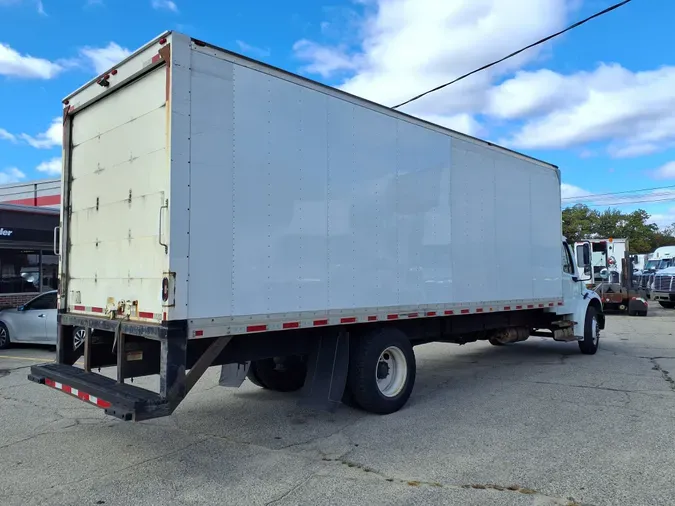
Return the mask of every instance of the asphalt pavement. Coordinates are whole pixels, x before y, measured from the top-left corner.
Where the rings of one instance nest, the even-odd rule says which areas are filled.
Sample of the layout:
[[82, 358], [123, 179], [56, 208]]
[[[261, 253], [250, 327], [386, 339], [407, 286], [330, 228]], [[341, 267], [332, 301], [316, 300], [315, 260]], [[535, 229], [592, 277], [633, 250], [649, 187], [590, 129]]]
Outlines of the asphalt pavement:
[[7, 506], [50, 505], [181, 505], [208, 504], [247, 505], [581, 505], [675, 505], [675, 450], [675, 312], [656, 307], [645, 318], [611, 315], [596, 356], [581, 356], [577, 345], [536, 338], [504, 348], [476, 342], [465, 346], [434, 344], [417, 347], [418, 375], [414, 393], [404, 410], [388, 416], [369, 415], [343, 406], [332, 414], [297, 407], [297, 395], [263, 391], [247, 382], [238, 391], [217, 386], [217, 370], [210, 370], [172, 416], [140, 423], [122, 422], [104, 416], [102, 410], [26, 379], [29, 365], [53, 359], [53, 351], [41, 348], [0, 350], [0, 503]]

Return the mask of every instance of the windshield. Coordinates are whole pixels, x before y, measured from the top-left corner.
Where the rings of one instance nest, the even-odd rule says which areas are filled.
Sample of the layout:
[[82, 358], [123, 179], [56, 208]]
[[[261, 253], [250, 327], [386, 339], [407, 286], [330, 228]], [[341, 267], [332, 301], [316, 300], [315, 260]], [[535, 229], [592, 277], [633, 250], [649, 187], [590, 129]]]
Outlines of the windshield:
[[647, 270], [659, 270], [667, 268], [672, 267], [674, 263], [673, 259], [669, 258], [669, 259], [654, 260], [650, 260], [646, 262], [644, 269]]

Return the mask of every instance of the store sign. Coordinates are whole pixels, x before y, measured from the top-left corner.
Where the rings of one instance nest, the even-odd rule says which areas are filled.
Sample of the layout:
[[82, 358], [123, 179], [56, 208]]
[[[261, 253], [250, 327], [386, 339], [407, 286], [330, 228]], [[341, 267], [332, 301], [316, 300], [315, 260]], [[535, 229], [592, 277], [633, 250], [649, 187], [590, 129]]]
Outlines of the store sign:
[[51, 244], [53, 241], [53, 230], [38, 230], [19, 228], [14, 228], [0, 227], [0, 241], [24, 242], [31, 243], [46, 243]]

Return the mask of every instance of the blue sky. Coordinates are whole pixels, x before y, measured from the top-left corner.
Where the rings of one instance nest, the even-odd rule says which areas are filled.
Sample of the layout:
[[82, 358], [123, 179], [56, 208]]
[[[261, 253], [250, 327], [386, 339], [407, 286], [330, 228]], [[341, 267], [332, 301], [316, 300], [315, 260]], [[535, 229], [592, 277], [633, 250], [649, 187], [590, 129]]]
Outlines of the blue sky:
[[[0, 0], [0, 151], [0, 182], [58, 176], [60, 129], [52, 121], [60, 115], [62, 98], [118, 59], [167, 29], [174, 29], [388, 105], [392, 105], [538, 39], [608, 5], [615, 0], [483, 0], [439, 2], [435, 0], [371, 0], [222, 2], [173, 0]], [[675, 185], [675, 38], [675, 2], [667, 0], [635, 0], [624, 7], [506, 63], [410, 105], [403, 110], [558, 164], [562, 169], [565, 197]], [[623, 209], [646, 208], [661, 226], [675, 222], [675, 194], [664, 190], [624, 196], [588, 200], [596, 205], [620, 204]], [[625, 200], [657, 200], [630, 205]]]

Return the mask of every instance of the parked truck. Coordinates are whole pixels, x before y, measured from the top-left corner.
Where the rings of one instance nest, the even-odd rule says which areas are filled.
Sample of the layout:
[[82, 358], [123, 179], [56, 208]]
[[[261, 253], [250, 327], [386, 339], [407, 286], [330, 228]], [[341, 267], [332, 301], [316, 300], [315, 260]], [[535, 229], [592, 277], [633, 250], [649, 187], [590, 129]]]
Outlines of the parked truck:
[[629, 252], [629, 240], [625, 238], [594, 238], [578, 243], [583, 248], [587, 243], [591, 243], [591, 260], [592, 268], [590, 272], [591, 279], [586, 284], [587, 288], [592, 288], [600, 297], [605, 309], [627, 311], [630, 316], [647, 316], [648, 310], [647, 291], [639, 286], [639, 279], [635, 265], [638, 261], [638, 256]]
[[[58, 235], [60, 269], [57, 362], [32, 366], [29, 378], [105, 409], [105, 413], [130, 421], [171, 415], [209, 366], [222, 366], [220, 384], [239, 387], [247, 376], [255, 384], [274, 391], [301, 391], [300, 400], [318, 407], [333, 408], [343, 401], [369, 412], [387, 414], [402, 408], [412, 392], [416, 371], [413, 346], [431, 342], [466, 343], [484, 340], [501, 347], [538, 334], [577, 344], [583, 354], [595, 354], [605, 322], [601, 299], [585, 287], [591, 263], [590, 244], [580, 245], [578, 263], [561, 230], [560, 172], [557, 167], [354, 96], [176, 32], [164, 33], [64, 100], [63, 178], [61, 223]], [[129, 383], [129, 378], [159, 375], [159, 388], [154, 392]], [[87, 329], [84, 346], [73, 347], [74, 328]]]

